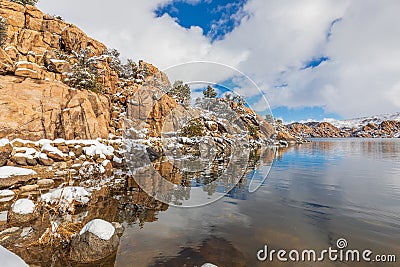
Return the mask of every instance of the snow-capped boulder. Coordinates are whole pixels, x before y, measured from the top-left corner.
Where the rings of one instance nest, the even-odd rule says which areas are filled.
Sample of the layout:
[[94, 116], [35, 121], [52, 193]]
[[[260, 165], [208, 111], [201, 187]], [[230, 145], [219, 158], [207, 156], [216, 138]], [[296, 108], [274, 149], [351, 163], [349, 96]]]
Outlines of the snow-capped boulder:
[[33, 201], [29, 199], [20, 199], [13, 203], [10, 210], [8, 214], [8, 221], [12, 224], [17, 224], [29, 222], [37, 218], [39, 214]]
[[99, 219], [94, 219], [86, 224], [82, 229], [78, 235], [75, 235], [71, 241], [70, 251], [69, 255], [71, 260], [76, 262], [83, 263], [92, 263], [107, 257], [116, 252], [118, 248], [119, 242], [119, 237], [115, 228], [112, 224], [106, 221]]

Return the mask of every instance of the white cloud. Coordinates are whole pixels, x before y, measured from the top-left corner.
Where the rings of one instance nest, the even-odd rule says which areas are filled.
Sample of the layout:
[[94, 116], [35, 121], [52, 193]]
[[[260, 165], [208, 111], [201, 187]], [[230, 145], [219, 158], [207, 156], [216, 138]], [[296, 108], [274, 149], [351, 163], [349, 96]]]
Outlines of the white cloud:
[[[242, 23], [221, 40], [211, 43], [200, 27], [182, 28], [174, 19], [167, 15], [157, 18], [152, 11], [157, 7], [172, 0], [137, 1], [123, 0], [110, 2], [67, 0], [41, 0], [38, 6], [47, 12], [59, 15], [83, 28], [87, 33], [120, 51], [124, 57], [146, 60], [162, 68], [188, 61], [199, 60], [208, 60], [230, 65], [251, 76], [264, 91], [272, 106], [284, 105], [290, 107], [313, 106], [325, 106], [328, 112], [334, 112], [346, 117], [393, 112], [400, 109], [400, 97], [399, 93], [400, 73], [400, 4], [397, 0], [389, 1], [310, 0], [296, 1], [274, 0], [249, 0], [241, 12], [249, 13], [249, 17], [238, 16]], [[302, 69], [305, 63], [311, 59], [320, 56], [328, 56], [330, 60], [313, 69]], [[332, 28], [332, 34], [328, 40], [326, 36], [333, 20], [343, 18]], [[217, 73], [213, 73], [211, 78], [216, 79]], [[285, 85], [279, 88], [273, 87], [281, 84]], [[194, 3], [199, 0], [187, 0]], [[226, 79], [225, 73], [220, 79]], [[257, 93], [248, 91], [249, 95]]]

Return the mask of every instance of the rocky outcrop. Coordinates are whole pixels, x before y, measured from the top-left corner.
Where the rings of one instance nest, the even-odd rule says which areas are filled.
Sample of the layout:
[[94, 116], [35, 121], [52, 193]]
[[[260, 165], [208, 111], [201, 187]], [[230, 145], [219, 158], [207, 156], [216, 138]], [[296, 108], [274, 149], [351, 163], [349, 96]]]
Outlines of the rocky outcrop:
[[42, 12], [34, 6], [24, 6], [8, 1], [0, 1], [0, 16], [7, 20], [8, 30], [8, 38], [6, 51], [14, 61], [27, 61], [43, 65], [43, 56], [46, 51], [59, 50], [64, 50], [68, 52], [75, 51], [89, 47], [96, 55], [100, 55], [106, 48], [104, 44], [88, 36], [79, 28], [58, 18], [50, 16]]
[[[0, 1], [0, 16], [6, 19], [8, 37], [4, 49], [0, 49], [0, 137], [17, 138], [36, 140], [43, 138], [54, 139], [58, 138], [73, 139], [84, 139], [107, 138], [110, 131], [111, 118], [109, 97], [85, 90], [81, 91], [72, 89], [60, 82], [65, 79], [65, 73], [70, 67], [68, 61], [56, 59], [56, 51], [63, 51], [67, 54], [89, 47], [95, 57], [101, 55], [106, 48], [103, 44], [89, 37], [77, 27], [42, 12], [33, 6], [25, 6], [7, 1]], [[113, 90], [118, 79], [117, 75], [111, 70], [105, 57], [95, 66], [101, 69], [103, 74], [101, 83], [105, 91]], [[0, 157], [0, 164], [4, 161]], [[19, 159], [14, 159], [20, 163]]]
[[9, 139], [20, 138], [33, 140], [62, 138], [67, 139], [84, 139], [107, 138], [109, 131], [110, 110], [108, 98], [86, 90], [82, 91], [72, 89], [62, 83], [47, 81], [38, 81], [30, 79], [23, 79], [13, 76], [0, 76], [0, 138], [8, 137]]

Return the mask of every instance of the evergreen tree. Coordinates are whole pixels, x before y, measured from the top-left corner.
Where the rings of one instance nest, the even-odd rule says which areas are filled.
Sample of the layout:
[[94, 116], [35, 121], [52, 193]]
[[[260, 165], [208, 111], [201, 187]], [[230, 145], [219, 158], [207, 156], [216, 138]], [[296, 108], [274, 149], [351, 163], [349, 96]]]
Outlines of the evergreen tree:
[[101, 86], [96, 82], [100, 75], [95, 65], [97, 64], [98, 60], [97, 56], [92, 56], [92, 51], [88, 48], [81, 50], [79, 54], [74, 51], [72, 51], [73, 56], [72, 57], [75, 62], [71, 68], [71, 72], [67, 74], [67, 78], [64, 81], [70, 86], [77, 89], [88, 89], [93, 91], [97, 91]]
[[7, 29], [6, 20], [4, 18], [0, 17], [0, 48], [3, 48], [7, 39]]
[[10, 2], [12, 2], [20, 4], [26, 6], [26, 5], [30, 5], [35, 6], [39, 0], [10, 0]]
[[107, 50], [103, 51], [103, 56], [109, 57], [110, 58], [109, 62], [108, 62], [111, 69], [115, 71], [118, 75], [120, 77], [121, 77], [123, 72], [123, 67], [120, 58], [119, 59], [120, 53], [115, 49], [105, 49]]
[[205, 134], [206, 129], [201, 120], [197, 118], [198, 119], [193, 119], [188, 122], [181, 130], [181, 134], [186, 137], [193, 137], [204, 136]]
[[240, 105], [245, 105], [246, 102], [245, 101], [243, 97], [239, 95], [234, 95], [232, 99], [232, 100], [236, 102]]
[[265, 116], [265, 120], [269, 123], [274, 123], [274, 119], [272, 115], [270, 114], [266, 114]]
[[135, 79], [138, 73], [139, 69], [137, 63], [130, 59], [128, 59], [126, 64], [122, 65], [122, 71], [120, 76], [121, 78], [130, 79]]
[[216, 98], [217, 94], [215, 90], [215, 89], [210, 86], [207, 86], [207, 89], [203, 91], [203, 93], [204, 97], [209, 98]]
[[190, 100], [190, 94], [191, 94], [189, 85], [188, 84], [184, 84], [183, 81], [175, 81], [173, 85], [173, 88], [167, 93], [177, 99], [181, 104], [185, 104], [189, 102]]

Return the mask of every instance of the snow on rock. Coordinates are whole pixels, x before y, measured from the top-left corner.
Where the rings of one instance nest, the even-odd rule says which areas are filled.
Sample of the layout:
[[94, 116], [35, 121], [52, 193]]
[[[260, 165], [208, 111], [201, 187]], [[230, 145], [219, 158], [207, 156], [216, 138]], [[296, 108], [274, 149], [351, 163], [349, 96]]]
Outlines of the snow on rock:
[[114, 156], [113, 158], [113, 162], [120, 164], [122, 164], [123, 160], [124, 159]]
[[20, 257], [10, 251], [6, 249], [2, 246], [0, 244], [0, 257], [2, 266], [13, 267], [22, 267], [26, 266], [29, 267]]
[[206, 263], [201, 266], [202, 267], [217, 267], [219, 266], [210, 263]]
[[10, 143], [9, 139], [5, 138], [1, 139], [0, 140], [0, 146], [4, 146], [8, 144], [10, 144]]
[[63, 154], [58, 148], [52, 146], [51, 144], [47, 143], [42, 146], [42, 150], [43, 152], [47, 152], [52, 153], [58, 155], [62, 157], [64, 156], [64, 152]]
[[15, 193], [11, 190], [7, 190], [8, 189], [4, 190], [0, 190], [0, 197], [10, 197], [15, 195]]
[[114, 151], [114, 149], [112, 146], [108, 146], [98, 143], [100, 144], [94, 145], [89, 146], [91, 147], [87, 147], [83, 148], [84, 151], [86, 155], [90, 156], [99, 155], [113, 155]]
[[8, 211], [1, 211], [0, 214], [0, 222], [6, 222], [8, 217]]
[[33, 213], [35, 209], [35, 205], [33, 201], [28, 199], [18, 199], [12, 206], [12, 211], [15, 213], [23, 215], [29, 214]]
[[67, 208], [70, 204], [74, 202], [78, 202], [80, 204], [87, 204], [89, 201], [90, 193], [86, 191], [83, 187], [73, 187], [70, 186], [62, 188], [56, 189], [53, 192], [44, 194], [41, 196], [42, 200], [46, 202], [47, 203], [54, 204], [59, 202], [61, 205]]
[[110, 162], [111, 164], [110, 160], [105, 160], [102, 162], [102, 166], [106, 167]]
[[111, 238], [114, 234], [115, 230], [114, 226], [110, 223], [106, 221], [99, 219], [94, 219], [86, 224], [82, 229], [80, 232], [80, 235], [84, 234], [85, 232], [89, 232], [104, 240], [110, 240]]
[[34, 170], [23, 168], [8, 166], [2, 166], [4, 167], [0, 167], [0, 178], [8, 178], [11, 176], [20, 176], [33, 175], [37, 174]]

